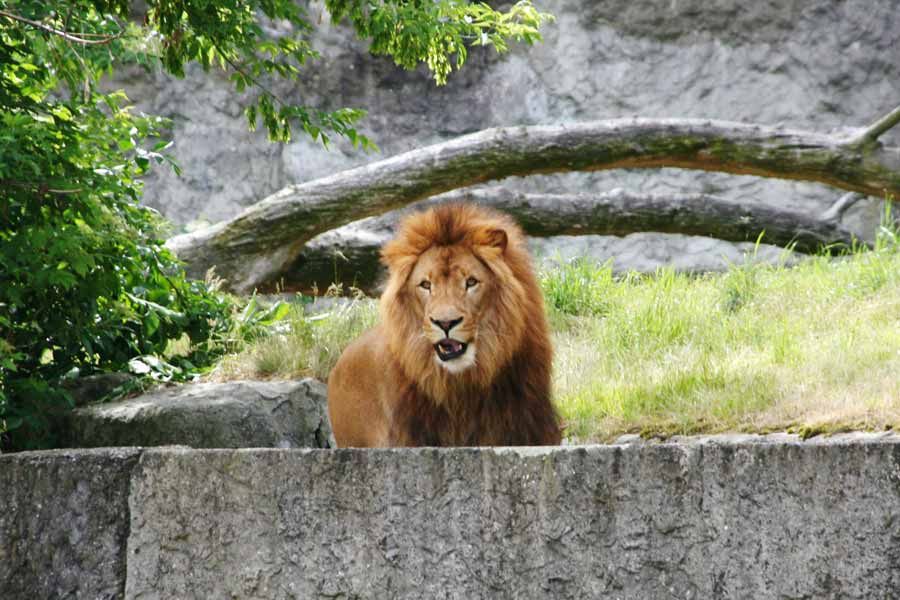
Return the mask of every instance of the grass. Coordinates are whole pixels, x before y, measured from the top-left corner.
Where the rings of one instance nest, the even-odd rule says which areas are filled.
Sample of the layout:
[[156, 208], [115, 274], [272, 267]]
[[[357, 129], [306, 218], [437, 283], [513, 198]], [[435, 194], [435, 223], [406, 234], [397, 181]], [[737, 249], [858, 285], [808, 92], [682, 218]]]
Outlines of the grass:
[[[608, 441], [628, 431], [654, 436], [732, 431], [757, 432], [788, 430], [808, 435], [846, 430], [900, 428], [900, 245], [895, 232], [887, 230], [875, 250], [857, 249], [842, 258], [815, 256], [790, 267], [754, 263], [734, 265], [725, 273], [694, 276], [663, 269], [652, 275], [613, 276], [611, 266], [579, 261], [542, 273], [541, 280], [556, 348], [554, 396], [572, 442]], [[375, 302], [359, 298], [317, 317], [309, 317], [298, 307], [269, 334], [247, 345], [242, 353], [227, 357], [216, 371], [215, 378], [326, 376], [345, 345], [377, 320]]]
[[[663, 270], [652, 277], [629, 277], [609, 287], [605, 298], [608, 308], [598, 315], [569, 314], [552, 308], [556, 344], [555, 399], [569, 426], [569, 435], [578, 440], [608, 440], [624, 432], [660, 435], [739, 431], [796, 430], [806, 432], [886, 428], [900, 425], [900, 254], [859, 254], [838, 263], [816, 257], [790, 269], [758, 265], [733, 268], [724, 275], [693, 277]], [[576, 268], [565, 267], [544, 280], [546, 287]]]
[[226, 356], [213, 371], [210, 378], [218, 381], [240, 379], [279, 378], [294, 378], [310, 376], [325, 380], [344, 348], [362, 332], [375, 324], [377, 320], [377, 308], [374, 301], [358, 296], [345, 302], [334, 302], [328, 311], [310, 315], [301, 303], [291, 304], [286, 317], [248, 343], [241, 352]]

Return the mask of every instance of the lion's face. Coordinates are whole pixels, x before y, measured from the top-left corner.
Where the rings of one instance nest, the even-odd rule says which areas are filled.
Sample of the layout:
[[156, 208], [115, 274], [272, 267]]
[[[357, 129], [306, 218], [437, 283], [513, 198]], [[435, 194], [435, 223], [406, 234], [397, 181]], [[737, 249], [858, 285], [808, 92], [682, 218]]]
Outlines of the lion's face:
[[507, 217], [470, 205], [445, 205], [408, 216], [402, 223], [398, 235], [382, 249], [382, 259], [389, 269], [389, 278], [381, 300], [381, 315], [389, 349], [405, 373], [425, 393], [438, 401], [451, 396], [458, 390], [489, 387], [498, 373], [521, 347], [527, 333], [536, 339], [546, 337], [541, 297], [533, 276], [524, 236], [519, 228]]
[[447, 247], [431, 247], [419, 258], [407, 282], [408, 294], [413, 297], [418, 305], [423, 334], [431, 344], [436, 364], [451, 373], [458, 373], [475, 365], [477, 358], [479, 328], [494, 285], [493, 275], [471, 251], [463, 247], [451, 246]]

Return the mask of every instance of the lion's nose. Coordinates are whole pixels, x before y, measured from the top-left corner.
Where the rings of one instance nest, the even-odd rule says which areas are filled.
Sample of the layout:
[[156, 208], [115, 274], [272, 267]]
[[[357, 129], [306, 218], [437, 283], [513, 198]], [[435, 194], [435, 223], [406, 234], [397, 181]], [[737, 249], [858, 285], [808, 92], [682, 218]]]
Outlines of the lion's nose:
[[459, 317], [459, 318], [451, 320], [442, 320], [430, 319], [434, 324], [444, 331], [449, 338], [450, 330], [463, 321], [463, 317]]

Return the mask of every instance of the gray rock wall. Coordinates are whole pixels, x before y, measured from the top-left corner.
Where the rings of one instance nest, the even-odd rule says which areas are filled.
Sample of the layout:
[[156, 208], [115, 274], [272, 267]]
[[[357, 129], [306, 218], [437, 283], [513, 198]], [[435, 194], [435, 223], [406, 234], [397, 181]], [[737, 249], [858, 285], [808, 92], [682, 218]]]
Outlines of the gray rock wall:
[[[382, 156], [355, 152], [342, 143], [327, 151], [301, 137], [286, 146], [268, 144], [263, 133], [247, 133], [239, 102], [222, 77], [193, 72], [183, 81], [173, 81], [159, 74], [131, 74], [120, 81], [141, 109], [174, 117], [176, 150], [186, 173], [180, 178], [161, 168], [148, 180], [146, 201], [180, 224], [197, 219], [219, 221], [282, 187], [479, 129], [499, 125], [559, 123], [640, 115], [651, 117], [704, 117], [789, 125], [817, 130], [864, 125], [897, 105], [900, 92], [900, 14], [894, 0], [768, 0], [759, 2], [684, 0], [614, 0], [609, 1], [545, 0], [536, 3], [558, 19], [545, 30], [545, 42], [532, 48], [520, 47], [501, 57], [492, 50], [472, 49], [469, 62], [445, 87], [435, 87], [424, 69], [405, 73], [384, 58], [374, 58], [344, 25], [331, 26], [319, 0], [308, 5], [317, 27], [312, 41], [324, 57], [312, 65], [302, 86], [278, 85], [281, 95], [327, 108], [354, 106], [371, 110], [363, 129], [381, 145]], [[535, 177], [509, 183], [516, 188], [538, 191], [606, 191], [616, 187], [649, 192], [711, 192], [737, 200], [760, 200], [820, 211], [841, 194], [824, 186], [665, 169]], [[877, 211], [874, 201], [860, 204], [845, 217], [860, 235], [871, 235]], [[663, 244], [662, 255], [710, 254], [708, 242], [694, 250], [679, 240], [670, 246]], [[626, 242], [622, 251], [643, 251], [644, 243]], [[603, 252], [618, 253], [615, 244]]]
[[[98, 451], [0, 456], [0, 477], [5, 503], [0, 521], [0, 586], [6, 598], [67, 597], [115, 597], [138, 598], [591, 598], [888, 598], [900, 588], [900, 437], [866, 435], [827, 441], [760, 443], [759, 439], [710, 438], [679, 443], [542, 449], [298, 450], [230, 450], [146, 449], [132, 470], [128, 451], [107, 449], [110, 474], [104, 486], [96, 486]], [[61, 486], [28, 483], [53, 479]], [[82, 587], [59, 587], [66, 578]]]

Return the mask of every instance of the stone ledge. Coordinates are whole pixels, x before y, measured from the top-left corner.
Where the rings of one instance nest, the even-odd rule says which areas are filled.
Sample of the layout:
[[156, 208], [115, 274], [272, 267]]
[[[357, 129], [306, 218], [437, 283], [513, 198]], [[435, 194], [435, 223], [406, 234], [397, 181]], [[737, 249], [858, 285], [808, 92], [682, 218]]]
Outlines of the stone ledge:
[[[0, 456], [0, 479], [9, 509], [0, 520], [0, 551], [7, 552], [16, 535], [33, 539], [16, 547], [55, 558], [42, 564], [50, 577], [38, 578], [39, 569], [9, 571], [0, 560], [0, 586], [14, 597], [107, 597], [146, 598], [574, 598], [597, 597], [634, 598], [856, 598], [889, 597], [900, 587], [900, 437], [893, 434], [857, 434], [806, 441], [717, 436], [676, 443], [513, 449], [263, 450], [117, 449]], [[126, 546], [108, 554], [113, 565], [127, 564], [123, 580], [116, 568], [83, 573], [84, 580], [107, 573], [106, 596], [44, 585], [50, 579], [78, 580], [77, 568], [96, 569], [97, 561], [64, 563], [65, 552], [102, 547], [93, 542], [112, 531], [128, 532]], [[23, 484], [30, 480], [72, 482], [57, 488]], [[98, 490], [107, 461], [111, 484]], [[83, 488], [81, 495], [58, 492]], [[127, 488], [127, 510], [120, 498]]]
[[718, 444], [789, 444], [822, 445], [863, 444], [889, 442], [893, 443], [900, 442], [900, 435], [891, 430], [877, 432], [853, 432], [837, 433], [829, 435], [820, 435], [804, 438], [797, 434], [782, 432], [777, 432], [765, 434], [743, 433], [734, 433], [684, 436], [678, 435], [663, 439], [652, 438], [646, 439], [636, 434], [629, 434], [621, 436], [613, 442], [613, 445], [650, 445], [673, 444], [687, 445]]

